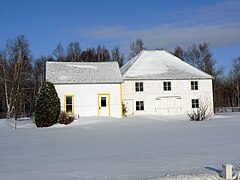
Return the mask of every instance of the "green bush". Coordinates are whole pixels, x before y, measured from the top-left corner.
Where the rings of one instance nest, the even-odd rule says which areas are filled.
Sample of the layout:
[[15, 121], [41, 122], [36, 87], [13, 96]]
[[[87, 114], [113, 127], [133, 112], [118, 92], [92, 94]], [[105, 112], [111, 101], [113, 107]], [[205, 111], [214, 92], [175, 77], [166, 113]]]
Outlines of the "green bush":
[[36, 98], [35, 109], [35, 123], [37, 127], [48, 127], [52, 125], [57, 123], [60, 111], [60, 100], [53, 84], [49, 82], [45, 82], [41, 87]]

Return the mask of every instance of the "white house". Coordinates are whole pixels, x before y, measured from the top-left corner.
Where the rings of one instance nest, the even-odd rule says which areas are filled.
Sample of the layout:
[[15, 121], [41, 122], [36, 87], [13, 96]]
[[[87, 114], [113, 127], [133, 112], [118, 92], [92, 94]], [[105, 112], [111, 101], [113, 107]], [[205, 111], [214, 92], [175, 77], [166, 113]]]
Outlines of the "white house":
[[46, 62], [46, 80], [52, 82], [55, 87], [61, 102], [61, 110], [69, 114], [73, 115], [77, 118], [83, 116], [110, 116], [120, 118], [122, 117], [122, 85], [123, 79], [117, 62], [88, 62], [90, 63], [82, 62]]
[[142, 50], [140, 53], [121, 68], [124, 82], [123, 85], [123, 101], [127, 109], [127, 115], [133, 114], [137, 115], [144, 114], [159, 114], [163, 115], [178, 114], [185, 114], [202, 105], [202, 103], [209, 106], [212, 113], [213, 113], [213, 107], [212, 76], [188, 64], [165, 50]]

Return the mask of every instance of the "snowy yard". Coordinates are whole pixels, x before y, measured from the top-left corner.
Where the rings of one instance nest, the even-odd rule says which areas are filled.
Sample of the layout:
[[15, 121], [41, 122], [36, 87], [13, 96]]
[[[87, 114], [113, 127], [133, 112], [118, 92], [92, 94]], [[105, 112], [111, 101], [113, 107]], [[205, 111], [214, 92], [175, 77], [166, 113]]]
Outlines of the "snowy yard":
[[[58, 125], [48, 128], [35, 128], [31, 121], [18, 121], [18, 128], [14, 130], [12, 120], [0, 119], [0, 179], [23, 179], [25, 180], [40, 179], [140, 179], [144, 178], [149, 179], [156, 177], [170, 179], [174, 176], [180, 179], [185, 174], [189, 175], [203, 173], [211, 173], [207, 177], [214, 179], [218, 177], [216, 172], [221, 168], [221, 163], [232, 163], [235, 167], [239, 167], [240, 163], [240, 113], [223, 113], [215, 116], [212, 120], [201, 122], [189, 122], [185, 116], [138, 116], [121, 119], [92, 117], [79, 119], [69, 126]], [[203, 175], [198, 175], [204, 177], [201, 179], [208, 179]], [[172, 177], [165, 177], [166, 174]], [[183, 179], [188, 179], [185, 175]], [[189, 179], [193, 179], [190, 175]]]

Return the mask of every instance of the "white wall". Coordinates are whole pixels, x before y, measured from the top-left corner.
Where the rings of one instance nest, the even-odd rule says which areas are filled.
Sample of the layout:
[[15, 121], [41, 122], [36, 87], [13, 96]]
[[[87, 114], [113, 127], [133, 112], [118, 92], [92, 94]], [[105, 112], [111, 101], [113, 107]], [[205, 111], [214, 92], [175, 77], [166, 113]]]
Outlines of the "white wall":
[[110, 95], [110, 116], [114, 117], [121, 118], [122, 112], [121, 113], [120, 98], [120, 84], [71, 84], [63, 85], [55, 84], [55, 87], [61, 102], [61, 110], [64, 111], [64, 95], [68, 95], [70, 94], [74, 95], [74, 114], [76, 118], [83, 116], [98, 116], [98, 94], [103, 93], [109, 93]]
[[[203, 101], [209, 104], [213, 112], [213, 103], [212, 82], [211, 78], [204, 80], [171, 80], [171, 85], [172, 91], [163, 91], [163, 82], [165, 81], [159, 80], [148, 80], [140, 81], [124, 80], [123, 87], [123, 101], [126, 105], [129, 112], [133, 112], [133, 114], [176, 114], [185, 114], [187, 112], [192, 110], [192, 104], [191, 99], [198, 99]], [[144, 92], [135, 92], [135, 82], [143, 82], [144, 86]], [[144, 111], [136, 111], [136, 101], [144, 101]], [[198, 81], [198, 90], [191, 90], [191, 81]], [[167, 104], [172, 107], [167, 108], [166, 106]], [[170, 100], [166, 98], [173, 98]]]

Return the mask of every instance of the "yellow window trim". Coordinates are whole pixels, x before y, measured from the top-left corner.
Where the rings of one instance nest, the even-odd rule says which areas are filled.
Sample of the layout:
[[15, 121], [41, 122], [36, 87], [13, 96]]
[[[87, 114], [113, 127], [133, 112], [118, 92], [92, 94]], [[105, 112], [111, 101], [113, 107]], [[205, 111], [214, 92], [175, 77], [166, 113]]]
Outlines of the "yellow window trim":
[[74, 114], [74, 94], [65, 94], [64, 97], [64, 112], [67, 113], [66, 110], [66, 98], [67, 96], [71, 96], [72, 98], [72, 110], [71, 114]]
[[98, 116], [100, 116], [100, 96], [103, 95], [107, 95], [108, 97], [108, 116], [110, 116], [110, 93], [98, 93]]
[[122, 82], [120, 85], [120, 118], [124, 117], [123, 116], [122, 107]]

